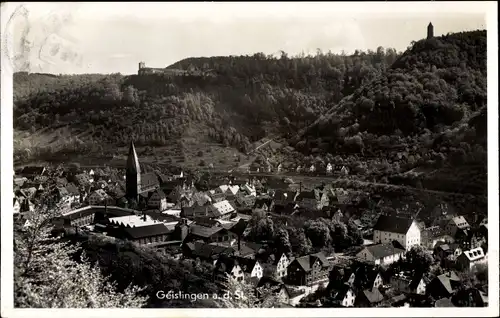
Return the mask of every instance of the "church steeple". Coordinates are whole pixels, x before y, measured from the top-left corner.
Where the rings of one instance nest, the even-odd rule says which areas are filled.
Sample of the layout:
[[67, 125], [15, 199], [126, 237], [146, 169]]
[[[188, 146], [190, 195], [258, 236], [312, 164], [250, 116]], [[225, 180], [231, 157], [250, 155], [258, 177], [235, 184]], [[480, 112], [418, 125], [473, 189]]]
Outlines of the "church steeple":
[[433, 37], [434, 37], [434, 29], [432, 23], [430, 22], [427, 28], [427, 39], [429, 39]]
[[139, 162], [138, 157], [132, 140], [129, 148], [129, 152], [126, 167], [126, 195], [128, 199], [132, 199], [137, 200], [138, 196], [141, 192], [141, 171]]

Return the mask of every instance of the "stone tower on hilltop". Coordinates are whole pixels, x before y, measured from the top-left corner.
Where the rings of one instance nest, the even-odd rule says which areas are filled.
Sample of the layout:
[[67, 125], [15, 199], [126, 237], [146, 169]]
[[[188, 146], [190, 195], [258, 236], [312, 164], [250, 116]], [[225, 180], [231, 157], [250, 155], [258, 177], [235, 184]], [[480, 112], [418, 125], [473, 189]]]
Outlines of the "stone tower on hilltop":
[[139, 162], [138, 158], [133, 141], [131, 141], [129, 151], [128, 157], [126, 165], [126, 195], [127, 199], [131, 199], [138, 200], [138, 196], [141, 192], [141, 171]]
[[427, 39], [429, 39], [433, 37], [434, 37], [434, 28], [432, 24], [433, 23], [429, 23], [429, 24], [427, 28]]

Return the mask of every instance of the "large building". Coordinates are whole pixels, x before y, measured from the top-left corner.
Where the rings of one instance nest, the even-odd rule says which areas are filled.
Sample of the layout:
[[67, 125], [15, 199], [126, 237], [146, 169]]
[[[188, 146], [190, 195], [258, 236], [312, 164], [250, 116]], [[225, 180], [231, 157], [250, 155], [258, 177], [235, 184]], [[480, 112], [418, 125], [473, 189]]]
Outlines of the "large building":
[[391, 243], [395, 241], [399, 242], [407, 251], [414, 245], [420, 245], [421, 239], [421, 232], [415, 220], [407, 218], [392, 216], [381, 215], [374, 227], [374, 232], [373, 241], [376, 243]]
[[126, 196], [128, 200], [132, 199], [137, 201], [135, 202], [139, 202], [139, 196], [145, 196], [150, 192], [156, 190], [159, 186], [159, 181], [157, 176], [153, 173], [142, 173], [138, 157], [133, 142], [131, 142], [126, 166]]

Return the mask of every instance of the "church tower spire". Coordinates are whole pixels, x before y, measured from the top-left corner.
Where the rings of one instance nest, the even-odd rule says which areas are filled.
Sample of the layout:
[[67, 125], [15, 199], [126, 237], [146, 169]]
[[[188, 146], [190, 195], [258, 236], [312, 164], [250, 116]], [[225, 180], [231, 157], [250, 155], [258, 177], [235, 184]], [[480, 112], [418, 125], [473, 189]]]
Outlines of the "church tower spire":
[[139, 162], [138, 158], [133, 141], [131, 141], [129, 151], [126, 167], [126, 195], [128, 199], [133, 199], [137, 201], [138, 200], [138, 196], [141, 192], [141, 171]]

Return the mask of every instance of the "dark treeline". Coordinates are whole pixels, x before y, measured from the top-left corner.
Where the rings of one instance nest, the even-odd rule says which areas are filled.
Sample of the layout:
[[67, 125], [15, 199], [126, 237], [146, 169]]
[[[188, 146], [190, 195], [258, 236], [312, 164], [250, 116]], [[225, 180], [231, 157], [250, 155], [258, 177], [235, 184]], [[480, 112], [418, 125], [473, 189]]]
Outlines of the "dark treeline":
[[[279, 59], [261, 53], [250, 56], [200, 58], [186, 59], [171, 67], [184, 68], [193, 65], [200, 69], [212, 69], [217, 76], [211, 77], [184, 76], [172, 78], [160, 75], [129, 76], [125, 77], [118, 74], [102, 75], [54, 76], [39, 74], [16, 73], [14, 78], [16, 85], [14, 123], [16, 129], [35, 131], [39, 129], [66, 126], [76, 129], [85, 136], [74, 148], [86, 152], [94, 150], [100, 151], [98, 144], [124, 145], [132, 136], [141, 145], [162, 145], [179, 136], [191, 125], [201, 126], [216, 141], [246, 150], [251, 142], [263, 137], [271, 131], [279, 133], [294, 132], [310, 124], [331, 105], [385, 71], [399, 57], [395, 50], [379, 48], [376, 52], [357, 52], [350, 56], [319, 52], [316, 56], [303, 56], [289, 57], [283, 52]], [[82, 148], [82, 143], [90, 145]]]

